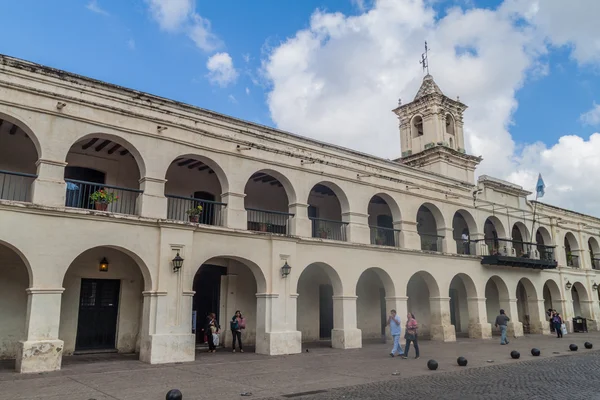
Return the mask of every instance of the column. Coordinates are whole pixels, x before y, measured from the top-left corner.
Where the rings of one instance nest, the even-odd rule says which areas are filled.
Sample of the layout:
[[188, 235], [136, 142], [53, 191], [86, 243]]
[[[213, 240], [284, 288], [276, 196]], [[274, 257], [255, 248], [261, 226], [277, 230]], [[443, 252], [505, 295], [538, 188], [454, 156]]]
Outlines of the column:
[[257, 293], [257, 320], [256, 343], [256, 354], [277, 355], [296, 354], [301, 353], [301, 332], [296, 330], [296, 302], [298, 295], [294, 294], [287, 296], [281, 296], [276, 293]]
[[290, 234], [294, 236], [305, 237], [312, 237], [312, 221], [308, 217], [308, 204], [295, 203], [289, 205], [289, 212], [295, 215], [291, 220], [290, 230]]
[[394, 228], [400, 230], [401, 243], [403, 248], [418, 250], [422, 249], [420, 236], [417, 231], [417, 226], [416, 222], [408, 221], [401, 221], [399, 222], [394, 222]]
[[27, 288], [28, 297], [26, 331], [25, 341], [20, 341], [16, 361], [16, 370], [21, 373], [46, 372], [59, 370], [61, 367], [64, 342], [58, 339], [61, 305], [61, 298], [64, 288]]
[[474, 233], [469, 235], [469, 239], [471, 240], [471, 252], [475, 251], [475, 255], [484, 256], [489, 255], [488, 247], [485, 243], [485, 235], [482, 233]]
[[32, 203], [53, 207], [65, 207], [66, 195], [66, 184], [64, 180], [64, 173], [67, 163], [62, 161], [39, 159], [36, 164], [38, 177], [34, 181], [32, 187]]
[[[385, 297], [386, 305], [386, 319], [392, 309], [396, 310], [397, 314], [401, 320], [401, 327], [403, 331], [406, 323], [406, 318], [408, 311], [407, 302], [409, 297], [403, 296], [399, 296], [395, 297]], [[391, 338], [390, 329], [388, 325], [386, 328], [386, 340]]]
[[346, 241], [355, 243], [370, 244], [370, 229], [368, 225], [368, 214], [348, 212], [341, 215], [343, 222], [347, 222], [346, 229]]
[[531, 333], [535, 333], [539, 334], [550, 335], [551, 333], [549, 323], [546, 317], [545, 303], [543, 299], [528, 300], [528, 304], [530, 319], [530, 327]]
[[362, 333], [360, 329], [357, 329], [357, 305], [356, 307], [357, 296], [333, 296], [334, 314], [334, 327], [332, 331], [332, 347], [335, 348], [345, 349], [362, 348]]
[[226, 192], [221, 195], [222, 202], [228, 204], [224, 211], [225, 215], [224, 222], [224, 226], [230, 228], [247, 230], [247, 214], [245, 208], [244, 199], [246, 195], [243, 193]]
[[164, 195], [166, 179], [161, 179], [148, 177], [144, 177], [139, 180], [141, 190], [143, 191], [138, 198], [137, 208], [139, 215], [147, 218], [166, 219], [167, 217], [167, 208], [168, 204], [167, 199]]
[[500, 299], [500, 304], [506, 304], [508, 307], [505, 308], [505, 313], [510, 319], [507, 325], [507, 336], [514, 337], [520, 337], [524, 335], [522, 323], [518, 319], [518, 314], [517, 301], [519, 301], [516, 298], [512, 299]]
[[229, 320], [235, 313], [238, 308], [236, 300], [237, 296], [237, 286], [238, 274], [230, 274], [221, 276], [220, 299], [220, 311], [222, 330], [222, 334], [221, 341], [224, 343], [232, 343], [232, 335], [231, 331], [227, 325]]
[[468, 329], [470, 338], [485, 339], [492, 339], [492, 329], [491, 325], [488, 321], [487, 315], [486, 298], [480, 298], [468, 297], [467, 299], [469, 319], [469, 324]]
[[450, 342], [456, 341], [455, 327], [451, 324], [450, 317], [450, 297], [430, 297], [430, 310], [431, 332], [431, 340]]
[[457, 254], [457, 246], [453, 236], [453, 228], [442, 228], [437, 230], [437, 235], [443, 237], [442, 242], [442, 249], [437, 250], [446, 253], [453, 254]]

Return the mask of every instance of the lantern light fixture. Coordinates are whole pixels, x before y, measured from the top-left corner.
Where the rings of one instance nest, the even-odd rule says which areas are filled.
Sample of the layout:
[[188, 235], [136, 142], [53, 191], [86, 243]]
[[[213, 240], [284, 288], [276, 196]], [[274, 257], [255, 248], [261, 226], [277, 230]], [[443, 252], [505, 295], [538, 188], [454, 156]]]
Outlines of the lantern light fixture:
[[178, 251], [175, 257], [172, 261], [173, 267], [173, 272], [177, 272], [182, 268], [184, 260], [180, 255]]
[[598, 284], [594, 282], [593, 283], [592, 288], [594, 291], [598, 290]]
[[286, 261], [284, 265], [283, 265], [281, 269], [282, 277], [285, 278], [290, 274], [291, 270], [291, 266]]
[[570, 290], [572, 287], [572, 283], [571, 285], [570, 281], [568, 281], [565, 286], [567, 290]]
[[103, 258], [100, 262], [99, 267], [99, 271], [102, 272], [108, 272], [108, 269], [109, 263], [105, 257], [103, 257]]

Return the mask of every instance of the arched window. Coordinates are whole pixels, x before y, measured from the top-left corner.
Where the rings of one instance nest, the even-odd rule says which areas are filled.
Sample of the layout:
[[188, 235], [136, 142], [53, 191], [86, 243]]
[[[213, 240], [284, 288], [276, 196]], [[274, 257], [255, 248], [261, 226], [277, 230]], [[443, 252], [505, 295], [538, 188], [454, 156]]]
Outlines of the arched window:
[[421, 116], [415, 116], [412, 120], [411, 129], [412, 137], [415, 138], [423, 135], [423, 120]]
[[446, 121], [446, 132], [451, 135], [454, 135], [455, 133], [455, 122], [453, 117], [449, 114], [447, 114], [445, 119]]

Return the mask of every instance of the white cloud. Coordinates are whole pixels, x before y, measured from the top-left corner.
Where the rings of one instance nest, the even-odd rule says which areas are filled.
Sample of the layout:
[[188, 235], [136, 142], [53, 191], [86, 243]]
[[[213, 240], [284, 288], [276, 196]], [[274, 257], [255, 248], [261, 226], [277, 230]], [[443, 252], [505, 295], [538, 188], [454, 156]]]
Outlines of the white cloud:
[[250, 90], [247, 86], [245, 89], [246, 94], [249, 95], [250, 95]]
[[127, 41], [127, 45], [130, 50], [135, 50], [136, 46], [135, 40], [134, 39], [130, 39]]
[[195, 0], [145, 0], [149, 7], [152, 16], [158, 23], [161, 29], [168, 32], [176, 33], [185, 32], [190, 39], [202, 50], [208, 52], [212, 51], [221, 46], [221, 42], [218, 38], [212, 31], [210, 21], [195, 12]]
[[242, 55], [242, 57], [245, 63], [249, 63], [250, 59], [250, 54], [246, 53]]
[[86, 6], [87, 9], [95, 13], [100, 14], [105, 16], [109, 16], [110, 14], [99, 6], [97, 2], [97, 0], [90, 0], [88, 4]]
[[584, 124], [594, 126], [600, 125], [600, 105], [593, 103], [593, 108], [581, 115], [580, 119]]
[[[549, 66], [539, 58], [547, 52], [545, 37], [533, 23], [541, 8], [527, 8], [517, 0], [508, 0], [496, 10], [451, 8], [445, 15], [436, 16], [428, 0], [377, 0], [369, 10], [357, 16], [317, 11], [311, 17], [309, 26], [268, 51], [263, 60], [262, 72], [271, 85], [267, 100], [272, 119], [279, 128], [387, 158], [397, 158], [400, 154], [398, 122], [390, 110], [396, 106], [399, 96], [405, 103], [412, 100], [422, 80], [422, 72], [418, 62], [422, 53], [423, 39], [427, 39], [431, 49], [430, 58], [431, 73], [445, 94], [452, 98], [458, 96], [470, 107], [465, 114], [467, 151], [485, 158], [477, 173], [512, 179], [529, 187], [535, 185], [538, 170], [542, 171], [542, 158], [536, 159], [528, 155], [534, 149], [543, 150], [551, 157], [560, 157], [570, 141], [563, 138], [558, 144], [542, 149], [537, 144], [517, 149], [509, 131], [513, 114], [518, 105], [515, 94], [528, 80], [549, 74]], [[545, 164], [549, 180], [554, 187], [567, 188], [571, 180]], [[578, 146], [570, 147], [569, 156], [596, 143], [579, 139]], [[591, 208], [581, 202], [578, 209], [600, 215], [600, 203]], [[553, 200], [558, 205], [568, 204], [569, 197], [563, 189], [562, 195]], [[570, 173], [585, 176], [583, 164], [579, 164]], [[532, 23], [521, 23], [526, 16]]]
[[230, 94], [228, 97], [229, 101], [234, 104], [237, 104], [238, 102], [234, 95]]
[[207, 77], [212, 84], [216, 84], [222, 87], [225, 87], [234, 82], [235, 82], [239, 75], [237, 71], [234, 67], [232, 59], [228, 53], [217, 53], [210, 57], [207, 62], [206, 66], [209, 72], [208, 71]]

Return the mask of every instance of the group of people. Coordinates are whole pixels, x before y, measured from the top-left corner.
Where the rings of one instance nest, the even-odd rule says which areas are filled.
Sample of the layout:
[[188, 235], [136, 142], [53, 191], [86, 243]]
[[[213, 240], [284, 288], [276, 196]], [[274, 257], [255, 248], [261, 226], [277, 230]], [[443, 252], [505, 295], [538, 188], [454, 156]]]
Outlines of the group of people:
[[[216, 318], [216, 313], [209, 313], [206, 318], [204, 328], [205, 340], [208, 344], [209, 348], [209, 353], [214, 353], [220, 342], [220, 338], [221, 328]], [[246, 327], [246, 322], [239, 309], [231, 319], [230, 323], [230, 327], [232, 334], [232, 344], [233, 352], [236, 352], [236, 340], [239, 347], [239, 351], [243, 354], [242, 337], [242, 332]]]
[[404, 351], [400, 345], [401, 327], [401, 318], [397, 315], [396, 310], [391, 310], [387, 323], [390, 327], [390, 331], [394, 342], [390, 356], [393, 357], [397, 354], [402, 358], [406, 360], [412, 343], [415, 349], [416, 354], [415, 359], [419, 359], [418, 330], [418, 323], [413, 313], [407, 313], [407, 321], [405, 327], [405, 335], [404, 333], [405, 344]]
[[551, 332], [555, 332], [557, 334], [557, 338], [562, 338], [563, 336], [563, 320], [559, 313], [554, 309], [548, 309], [547, 314], [549, 320]]

